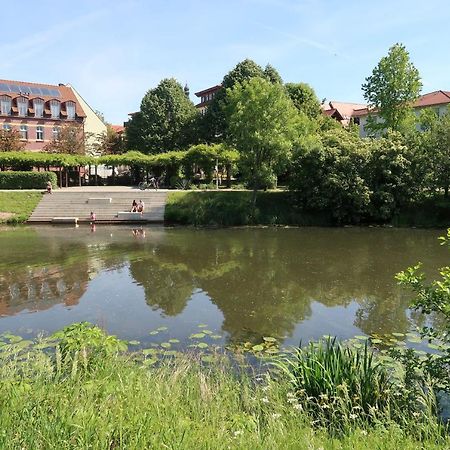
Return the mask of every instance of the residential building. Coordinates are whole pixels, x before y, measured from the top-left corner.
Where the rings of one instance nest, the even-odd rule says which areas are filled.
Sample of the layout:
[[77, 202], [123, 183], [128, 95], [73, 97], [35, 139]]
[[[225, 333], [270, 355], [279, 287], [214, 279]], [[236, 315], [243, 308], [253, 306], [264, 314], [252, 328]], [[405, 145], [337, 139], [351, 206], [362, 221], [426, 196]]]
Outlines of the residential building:
[[[421, 110], [426, 108], [430, 108], [434, 110], [438, 116], [441, 116], [447, 112], [450, 104], [450, 91], [439, 90], [425, 94], [419, 97], [413, 106], [416, 115], [419, 115]], [[354, 111], [354, 117], [359, 119], [360, 127], [360, 136], [364, 137], [368, 136], [368, 132], [366, 128], [368, 118], [370, 114], [375, 120], [381, 123], [382, 121], [377, 115], [376, 110], [370, 110], [367, 106], [365, 107]]]
[[195, 93], [196, 96], [200, 98], [200, 102], [196, 105], [195, 105], [197, 109], [199, 109], [201, 114], [205, 113], [210, 103], [215, 96], [218, 91], [222, 88], [222, 85], [220, 84]]
[[367, 108], [367, 105], [363, 104], [343, 102], [331, 101], [327, 104], [322, 104], [322, 109], [324, 114], [338, 121], [344, 126], [348, 126], [353, 119], [353, 123], [359, 124], [359, 118], [355, 116], [355, 111]]
[[25, 150], [34, 151], [43, 150], [46, 145], [58, 136], [60, 127], [69, 124], [79, 126], [83, 133], [93, 133], [97, 134], [106, 131], [106, 125], [101, 126], [98, 122], [102, 123], [95, 113], [72, 86], [61, 84], [55, 85], [7, 80], [0, 80], [0, 129], [16, 129], [25, 143]]

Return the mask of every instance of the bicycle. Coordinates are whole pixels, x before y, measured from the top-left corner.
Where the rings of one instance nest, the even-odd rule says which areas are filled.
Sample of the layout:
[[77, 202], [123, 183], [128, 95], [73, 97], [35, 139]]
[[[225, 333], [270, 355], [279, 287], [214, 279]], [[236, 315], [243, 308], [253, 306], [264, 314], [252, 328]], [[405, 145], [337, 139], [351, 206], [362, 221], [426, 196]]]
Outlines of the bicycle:
[[159, 186], [161, 182], [164, 178], [164, 176], [161, 176], [157, 178], [153, 176], [149, 179], [148, 183], [144, 181], [140, 183], [139, 183], [138, 187], [140, 190], [144, 190], [152, 188], [156, 190], [158, 190]]

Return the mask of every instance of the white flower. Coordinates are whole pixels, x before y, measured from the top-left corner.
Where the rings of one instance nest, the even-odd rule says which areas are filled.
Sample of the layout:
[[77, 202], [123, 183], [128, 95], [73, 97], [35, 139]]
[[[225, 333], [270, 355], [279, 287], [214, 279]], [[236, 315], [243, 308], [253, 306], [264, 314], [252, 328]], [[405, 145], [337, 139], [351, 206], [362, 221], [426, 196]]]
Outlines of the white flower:
[[298, 403], [294, 405], [293, 404], [293, 408], [299, 411], [302, 411], [303, 409], [302, 405]]
[[266, 397], [264, 397], [260, 400], [264, 403], [269, 403], [269, 399]]
[[243, 431], [241, 430], [235, 430], [233, 434], [235, 438], [238, 437], [238, 436], [243, 434]]
[[281, 417], [281, 414], [277, 413], [273, 413], [272, 416], [272, 418], [277, 419]]

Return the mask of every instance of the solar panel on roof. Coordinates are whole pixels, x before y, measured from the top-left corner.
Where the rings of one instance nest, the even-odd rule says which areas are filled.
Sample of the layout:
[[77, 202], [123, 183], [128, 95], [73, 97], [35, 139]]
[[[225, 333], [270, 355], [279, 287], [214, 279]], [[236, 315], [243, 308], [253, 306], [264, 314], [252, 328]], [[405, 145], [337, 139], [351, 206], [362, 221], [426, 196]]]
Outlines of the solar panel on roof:
[[60, 97], [61, 95], [59, 90], [55, 89], [49, 89], [49, 90], [51, 94], [52, 95], [56, 97]]
[[30, 87], [31, 93], [39, 95], [42, 95], [41, 89], [36, 87]]
[[41, 88], [41, 91], [43, 95], [50, 96], [51, 94], [50, 95], [50, 90], [47, 88]]
[[9, 87], [11, 92], [18, 93], [22, 92], [21, 91], [19, 87], [20, 86], [10, 84]]
[[3, 83], [0, 83], [0, 91], [7, 92], [9, 92], [9, 88], [7, 84]]

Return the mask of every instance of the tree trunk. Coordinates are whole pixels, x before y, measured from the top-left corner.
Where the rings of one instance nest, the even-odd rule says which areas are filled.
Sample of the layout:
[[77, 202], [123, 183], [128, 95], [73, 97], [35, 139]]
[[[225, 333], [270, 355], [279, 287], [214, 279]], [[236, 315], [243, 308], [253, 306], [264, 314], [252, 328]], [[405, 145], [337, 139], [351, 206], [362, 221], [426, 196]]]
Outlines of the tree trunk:
[[68, 187], [69, 183], [68, 170], [67, 166], [65, 169], [65, 187]]
[[115, 166], [112, 166], [112, 185], [115, 185]]
[[59, 187], [62, 188], [63, 186], [62, 173], [62, 169], [63, 168], [59, 167]]
[[98, 167], [96, 164], [95, 167], [95, 185], [98, 186], [98, 173], [97, 169]]

